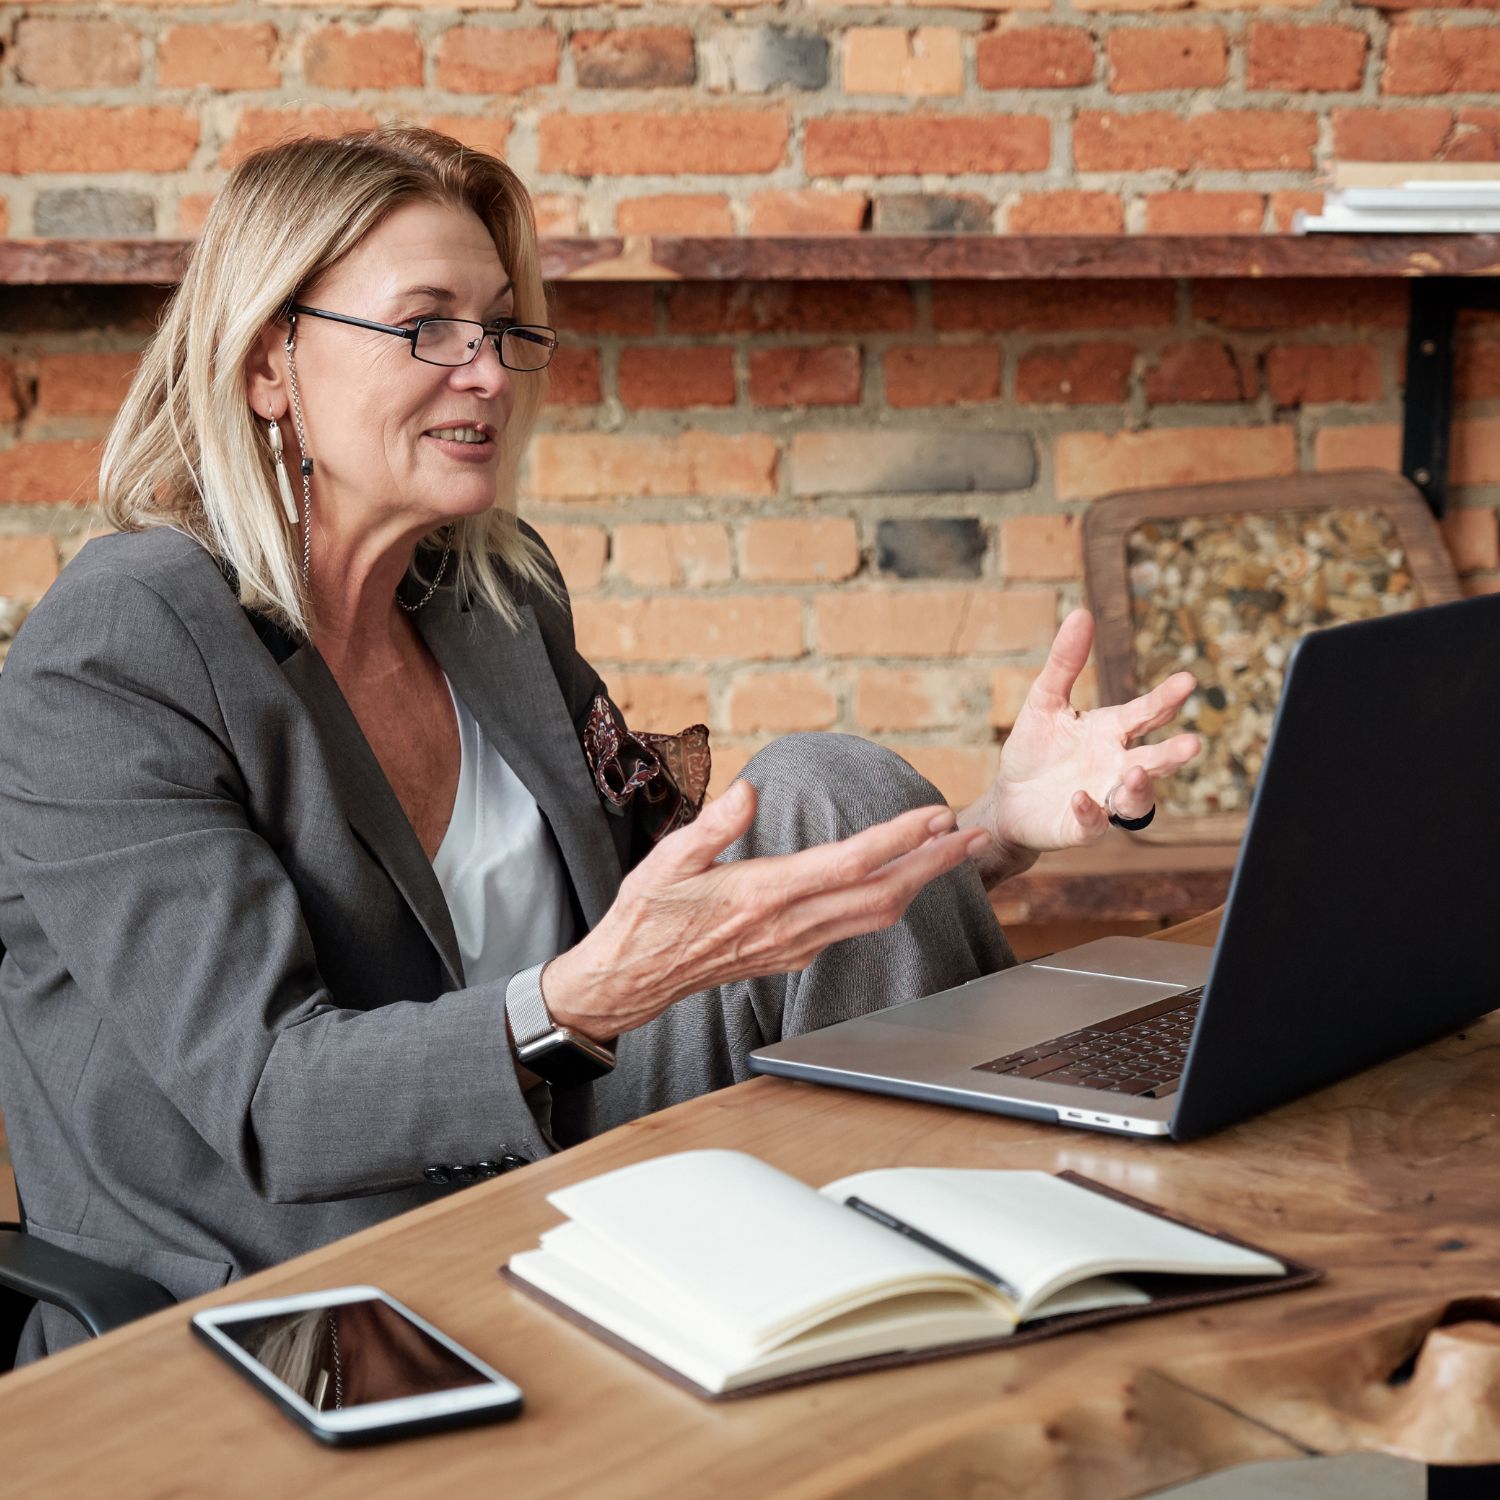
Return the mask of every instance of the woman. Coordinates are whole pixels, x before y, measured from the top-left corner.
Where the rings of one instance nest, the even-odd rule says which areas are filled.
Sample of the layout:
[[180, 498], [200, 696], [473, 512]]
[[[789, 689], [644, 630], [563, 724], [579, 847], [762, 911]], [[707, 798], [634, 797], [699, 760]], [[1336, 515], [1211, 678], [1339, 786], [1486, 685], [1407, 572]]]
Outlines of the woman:
[[[105, 509], [122, 533], [90, 543], [31, 615], [0, 681], [0, 1090], [32, 1231], [191, 1296], [643, 1112], [743, 1076], [745, 1053], [763, 1041], [971, 978], [1012, 961], [984, 891], [1046, 848], [1084, 841], [1151, 806], [1150, 782], [1194, 753], [1191, 736], [1127, 751], [1126, 739], [1169, 719], [1192, 685], [1180, 675], [1131, 707], [1077, 716], [1067, 700], [1092, 638], [1086, 614], [1066, 621], [984, 801], [959, 818], [898, 758], [843, 736], [794, 736], [758, 756], [738, 785], [690, 822], [647, 749], [625, 738], [597, 676], [577, 654], [559, 578], [536, 536], [513, 519], [514, 469], [534, 423], [551, 342], [526, 191], [502, 164], [423, 131], [273, 147], [232, 173], [109, 439], [102, 476]], [[23, 1355], [61, 1347], [80, 1333], [47, 1309], [29, 1327]]]

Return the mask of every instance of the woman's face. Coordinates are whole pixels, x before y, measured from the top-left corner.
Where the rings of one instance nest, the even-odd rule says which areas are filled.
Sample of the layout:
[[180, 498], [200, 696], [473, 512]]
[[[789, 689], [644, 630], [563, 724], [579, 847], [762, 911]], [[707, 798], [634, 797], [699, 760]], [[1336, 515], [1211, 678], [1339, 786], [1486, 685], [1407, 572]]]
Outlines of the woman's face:
[[[314, 507], [359, 530], [388, 523], [420, 529], [485, 510], [495, 502], [499, 445], [514, 404], [514, 379], [536, 378], [504, 369], [490, 339], [468, 366], [436, 366], [414, 358], [409, 340], [302, 314], [297, 318], [294, 356], [309, 451], [315, 460]], [[412, 326], [421, 317], [451, 317], [483, 322], [514, 314], [514, 295], [491, 236], [477, 216], [464, 209], [419, 202], [396, 209], [333, 269], [298, 297], [307, 306], [391, 325]]]

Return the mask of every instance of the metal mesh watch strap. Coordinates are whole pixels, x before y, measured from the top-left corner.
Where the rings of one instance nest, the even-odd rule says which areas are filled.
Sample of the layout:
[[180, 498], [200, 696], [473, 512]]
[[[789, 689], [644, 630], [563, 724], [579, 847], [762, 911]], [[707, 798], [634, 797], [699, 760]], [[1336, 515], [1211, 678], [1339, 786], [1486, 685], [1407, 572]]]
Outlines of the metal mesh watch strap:
[[545, 1006], [541, 988], [541, 975], [546, 962], [516, 973], [508, 983], [505, 999], [505, 1008], [513, 1042], [518, 1049], [554, 1030], [554, 1023]]

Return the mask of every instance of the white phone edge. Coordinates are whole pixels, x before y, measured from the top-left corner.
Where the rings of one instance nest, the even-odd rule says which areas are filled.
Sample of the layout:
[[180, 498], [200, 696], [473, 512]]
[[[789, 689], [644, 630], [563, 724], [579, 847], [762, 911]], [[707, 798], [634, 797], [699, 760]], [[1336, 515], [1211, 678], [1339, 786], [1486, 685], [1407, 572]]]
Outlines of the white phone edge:
[[[332, 1437], [359, 1433], [494, 1407], [510, 1407], [522, 1402], [521, 1388], [389, 1294], [371, 1285], [355, 1285], [256, 1301], [227, 1304], [193, 1314], [192, 1324], [251, 1378], [296, 1412], [307, 1425]], [[320, 1411], [251, 1356], [222, 1330], [224, 1325], [266, 1317], [286, 1315], [322, 1307], [377, 1299], [411, 1322], [472, 1368], [484, 1382], [454, 1390], [395, 1399], [343, 1410]]]

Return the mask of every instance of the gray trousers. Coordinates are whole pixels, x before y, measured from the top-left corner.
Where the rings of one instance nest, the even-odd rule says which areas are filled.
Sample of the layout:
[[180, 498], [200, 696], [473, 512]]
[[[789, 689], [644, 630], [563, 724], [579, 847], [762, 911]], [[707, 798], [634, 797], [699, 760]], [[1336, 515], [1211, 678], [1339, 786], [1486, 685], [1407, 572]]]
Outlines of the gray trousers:
[[[733, 982], [681, 1000], [652, 1022], [619, 1038], [616, 1070], [593, 1086], [596, 1132], [747, 1078], [747, 1053], [761, 1045], [955, 986], [1015, 963], [974, 866], [965, 864], [925, 886], [895, 926], [834, 943], [801, 972]], [[752, 829], [725, 853], [724, 859], [786, 854], [848, 836], [915, 807], [942, 805], [942, 797], [931, 784], [896, 754], [854, 736], [798, 733], [761, 749], [742, 773], [758, 790], [758, 809]]]

